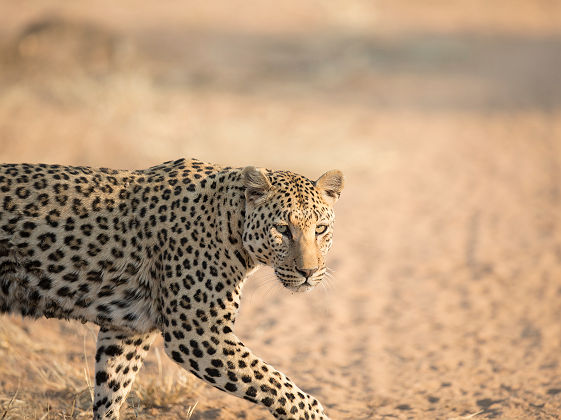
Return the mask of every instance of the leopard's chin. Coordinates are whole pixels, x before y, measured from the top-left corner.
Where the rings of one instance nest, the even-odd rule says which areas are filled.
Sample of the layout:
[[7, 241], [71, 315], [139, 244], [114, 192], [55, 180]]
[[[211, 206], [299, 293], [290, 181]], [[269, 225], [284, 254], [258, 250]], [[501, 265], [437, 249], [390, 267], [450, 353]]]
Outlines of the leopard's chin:
[[316, 286], [311, 284], [306, 280], [306, 281], [297, 286], [291, 285], [287, 285], [285, 284], [284, 286], [293, 292], [299, 293], [303, 293], [308, 292], [314, 288]]

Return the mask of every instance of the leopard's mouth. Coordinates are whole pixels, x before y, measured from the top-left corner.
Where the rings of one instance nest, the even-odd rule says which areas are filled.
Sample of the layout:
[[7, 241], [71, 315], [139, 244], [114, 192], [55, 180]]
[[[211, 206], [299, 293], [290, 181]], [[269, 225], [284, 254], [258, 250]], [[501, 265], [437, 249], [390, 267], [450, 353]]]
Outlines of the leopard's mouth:
[[279, 279], [283, 286], [293, 292], [301, 293], [309, 291], [315, 287], [319, 284], [321, 280], [321, 276], [314, 276], [307, 278], [297, 275], [292, 274], [284, 273], [279, 270], [275, 269], [275, 276]]
[[309, 291], [315, 287], [315, 286], [309, 283], [308, 280], [304, 280], [306, 281], [299, 283], [301, 284], [291, 284], [283, 282], [283, 286], [293, 292], [300, 293], [308, 292]]

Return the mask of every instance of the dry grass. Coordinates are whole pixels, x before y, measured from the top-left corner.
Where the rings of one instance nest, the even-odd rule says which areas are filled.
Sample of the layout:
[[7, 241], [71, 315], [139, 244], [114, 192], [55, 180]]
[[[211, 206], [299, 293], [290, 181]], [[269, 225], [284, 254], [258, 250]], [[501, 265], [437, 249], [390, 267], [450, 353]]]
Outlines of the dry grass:
[[[158, 374], [156, 378], [151, 378], [139, 381], [137, 386], [133, 393], [143, 407], [150, 408], [169, 408], [174, 405], [182, 404], [193, 396], [193, 379], [188, 376], [187, 372], [182, 370], [172, 369], [168, 367], [164, 369], [161, 357], [161, 353], [160, 349], [156, 347], [154, 351], [156, 357]], [[197, 403], [196, 403], [187, 411], [192, 413]]]
[[[49, 342], [48, 337], [37, 338], [42, 328], [33, 326], [28, 330], [24, 322], [13, 318], [11, 322], [4, 322], [0, 327], [0, 355], [3, 360], [1, 367], [2, 382], [10, 391], [6, 392], [9, 397], [0, 397], [0, 419], [75, 419], [91, 417], [93, 394], [92, 373], [95, 350], [95, 329], [76, 323], [69, 323], [62, 329], [66, 342]], [[179, 369], [173, 364], [161, 358], [161, 349], [156, 345], [147, 359], [145, 368], [139, 376], [122, 411], [124, 418], [152, 418], [158, 410], [168, 411], [175, 406], [184, 407], [188, 416], [192, 415], [196, 402], [197, 385], [184, 371]], [[56, 327], [47, 336], [55, 336], [59, 334]], [[81, 354], [75, 351], [79, 349], [81, 340], [83, 348]], [[52, 327], [55, 323], [48, 322], [48, 327]]]

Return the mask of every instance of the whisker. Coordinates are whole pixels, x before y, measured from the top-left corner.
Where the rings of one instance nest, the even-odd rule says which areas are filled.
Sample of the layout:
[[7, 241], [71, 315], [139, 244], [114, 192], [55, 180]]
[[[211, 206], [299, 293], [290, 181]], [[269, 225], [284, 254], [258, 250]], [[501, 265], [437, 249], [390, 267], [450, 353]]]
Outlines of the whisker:
[[328, 317], [330, 313], [331, 304], [330, 301], [330, 294], [326, 284], [325, 285], [322, 281], [323, 292], [321, 301], [322, 303], [324, 316]]
[[264, 277], [260, 279], [261, 281], [258, 287], [260, 287], [271, 282], [272, 281], [276, 280], [276, 277], [274, 276], [270, 276], [268, 277]]
[[270, 272], [263, 272], [256, 276], [255, 280], [259, 283], [254, 287], [248, 295], [250, 302], [258, 296], [269, 286], [274, 285], [278, 281], [276, 275]]
[[336, 279], [332, 274], [326, 273], [324, 277], [324, 279], [328, 281], [328, 282], [332, 280], [334, 280], [335, 282]]
[[273, 296], [272, 293], [272, 291], [276, 290], [275, 283], [271, 284], [269, 288], [265, 291], [264, 296], [264, 297], [269, 298]]
[[266, 279], [266, 281], [265, 281], [254, 289], [255, 294], [261, 293], [271, 287], [275, 283], [275, 279]]
[[326, 285], [330, 290], [334, 290], [336, 287], [337, 283], [337, 279], [331, 274], [326, 273], [326, 275], [324, 278]]

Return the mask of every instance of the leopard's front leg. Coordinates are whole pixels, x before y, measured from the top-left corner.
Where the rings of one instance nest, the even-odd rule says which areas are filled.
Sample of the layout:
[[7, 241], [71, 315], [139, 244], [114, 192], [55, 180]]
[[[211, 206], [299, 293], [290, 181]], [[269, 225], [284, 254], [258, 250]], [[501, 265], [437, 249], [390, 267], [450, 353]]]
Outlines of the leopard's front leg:
[[165, 348], [168, 355], [175, 361], [189, 371], [219, 389], [245, 399], [264, 406], [278, 419], [314, 419], [329, 420], [318, 400], [304, 392], [282, 373], [253, 354], [238, 338], [232, 331], [230, 324], [217, 323], [222, 320], [214, 320], [189, 322], [184, 315], [181, 319], [165, 322], [169, 326], [164, 329]]

